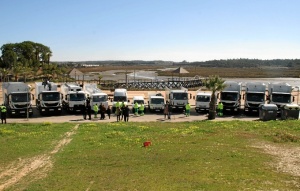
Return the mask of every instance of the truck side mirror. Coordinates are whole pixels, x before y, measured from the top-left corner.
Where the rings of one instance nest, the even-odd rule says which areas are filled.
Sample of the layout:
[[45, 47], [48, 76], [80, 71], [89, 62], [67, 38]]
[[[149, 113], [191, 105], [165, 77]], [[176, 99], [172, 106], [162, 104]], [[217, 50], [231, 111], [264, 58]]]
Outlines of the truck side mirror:
[[295, 97], [293, 95], [293, 103], [295, 101]]
[[149, 101], [147, 101], [147, 102], [149, 106]]
[[192, 99], [192, 94], [190, 92], [190, 99]]
[[32, 93], [32, 100], [34, 100], [34, 95]]
[[195, 100], [195, 96], [193, 96], [194, 101]]
[[245, 100], [245, 93], [243, 96], [243, 100]]
[[65, 95], [65, 100], [67, 100], [67, 95]]
[[127, 102], [130, 103], [130, 100], [128, 98]]

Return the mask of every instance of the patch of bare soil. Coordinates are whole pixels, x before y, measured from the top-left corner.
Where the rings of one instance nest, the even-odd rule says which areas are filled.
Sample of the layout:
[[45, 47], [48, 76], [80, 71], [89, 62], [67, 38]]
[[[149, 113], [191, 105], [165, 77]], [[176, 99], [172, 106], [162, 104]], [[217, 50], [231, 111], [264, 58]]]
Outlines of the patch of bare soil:
[[34, 178], [30, 178], [31, 182], [37, 180], [37, 179], [45, 177], [53, 165], [52, 158], [52, 156], [58, 152], [63, 149], [63, 147], [70, 143], [72, 139], [71, 138], [72, 135], [75, 134], [77, 129], [78, 129], [79, 125], [78, 124], [69, 132], [65, 133], [65, 134], [62, 139], [58, 142], [52, 151], [46, 154], [37, 156], [31, 158], [25, 159], [20, 159], [17, 161], [12, 162], [11, 164], [2, 171], [0, 173], [0, 190], [3, 190], [16, 184], [22, 180], [24, 178], [28, 176], [32, 177]]
[[[300, 149], [299, 147], [295, 147], [270, 144], [266, 143], [259, 143], [254, 145], [255, 148], [258, 148], [263, 150], [264, 152], [273, 156], [276, 158], [275, 162], [269, 164], [276, 169], [279, 172], [287, 173], [293, 176], [299, 177], [300, 175]], [[295, 181], [291, 180], [290, 184], [291, 183], [295, 185], [300, 188], [300, 183]]]

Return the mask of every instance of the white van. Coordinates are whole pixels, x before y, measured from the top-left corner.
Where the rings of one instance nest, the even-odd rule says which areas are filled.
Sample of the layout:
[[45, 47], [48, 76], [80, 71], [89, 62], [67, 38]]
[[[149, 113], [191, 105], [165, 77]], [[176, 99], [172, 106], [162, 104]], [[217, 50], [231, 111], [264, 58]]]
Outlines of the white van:
[[129, 101], [128, 98], [127, 90], [125, 89], [115, 89], [113, 98], [112, 109], [113, 114], [116, 110], [116, 106], [115, 106], [118, 101], [121, 103], [124, 102], [125, 105], [127, 105]]
[[134, 110], [134, 106], [136, 102], [138, 104], [138, 108], [140, 108], [141, 104], [145, 104], [145, 101], [143, 96], [133, 96], [132, 106], [132, 110], [133, 114], [135, 111]]

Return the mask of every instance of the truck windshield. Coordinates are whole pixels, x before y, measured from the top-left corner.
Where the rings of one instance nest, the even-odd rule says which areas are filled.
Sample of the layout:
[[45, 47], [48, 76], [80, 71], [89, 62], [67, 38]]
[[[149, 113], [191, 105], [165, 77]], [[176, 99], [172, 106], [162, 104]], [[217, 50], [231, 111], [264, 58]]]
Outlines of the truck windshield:
[[272, 100], [273, 102], [286, 103], [290, 103], [291, 101], [291, 94], [272, 94]]
[[164, 104], [164, 99], [158, 98], [152, 98], [151, 101], [152, 104]]
[[248, 101], [259, 102], [263, 102], [265, 98], [265, 95], [262, 93], [247, 93], [246, 98], [247, 96], [246, 100]]
[[32, 96], [28, 93], [19, 93], [15, 94], [12, 94], [12, 99], [11, 97], [12, 102], [29, 102], [31, 98], [30, 96]]
[[221, 100], [236, 101], [238, 100], [238, 93], [232, 92], [222, 92], [221, 95]]
[[95, 102], [104, 102], [108, 100], [107, 95], [101, 95], [97, 96], [93, 96], [93, 97], [92, 101]]
[[117, 102], [118, 101], [122, 102], [122, 101], [126, 102], [127, 101], [127, 97], [125, 96], [114, 96], [114, 100], [113, 101]]
[[47, 101], [59, 101], [60, 99], [60, 94], [57, 92], [51, 92], [47, 93], [42, 93], [42, 100]]
[[201, 102], [210, 102], [210, 96], [206, 95], [198, 95], [196, 101]]
[[136, 103], [140, 104], [144, 104], [144, 100], [134, 100], [134, 105]]
[[187, 100], [188, 98], [188, 93], [173, 93], [173, 99], [176, 100]]
[[85, 99], [85, 95], [84, 94], [74, 93], [75, 94], [70, 94], [70, 101], [84, 101]]

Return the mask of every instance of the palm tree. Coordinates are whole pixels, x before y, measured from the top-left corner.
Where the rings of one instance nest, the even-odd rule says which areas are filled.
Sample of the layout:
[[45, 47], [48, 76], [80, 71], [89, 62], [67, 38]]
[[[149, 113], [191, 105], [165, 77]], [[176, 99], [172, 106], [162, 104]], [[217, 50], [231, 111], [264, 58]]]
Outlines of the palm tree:
[[205, 80], [205, 82], [204, 83], [206, 88], [212, 92], [211, 99], [209, 106], [209, 112], [208, 119], [213, 120], [211, 119], [215, 119], [216, 115], [216, 108], [217, 98], [216, 93], [217, 91], [221, 91], [227, 86], [223, 83], [226, 81], [222, 79], [218, 76], [209, 76], [209, 78]]
[[98, 77], [99, 82], [99, 86], [101, 86], [101, 80], [103, 77], [103, 76], [99, 74]]
[[2, 78], [1, 81], [4, 82], [8, 81], [8, 76], [10, 72], [8, 69], [4, 68], [0, 68], [1, 78]]

